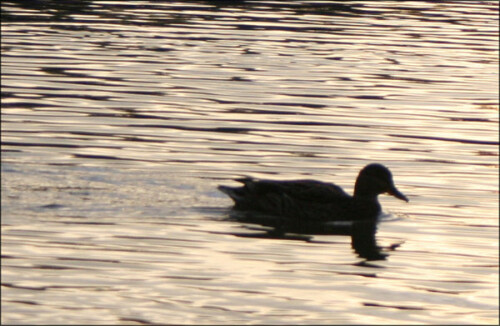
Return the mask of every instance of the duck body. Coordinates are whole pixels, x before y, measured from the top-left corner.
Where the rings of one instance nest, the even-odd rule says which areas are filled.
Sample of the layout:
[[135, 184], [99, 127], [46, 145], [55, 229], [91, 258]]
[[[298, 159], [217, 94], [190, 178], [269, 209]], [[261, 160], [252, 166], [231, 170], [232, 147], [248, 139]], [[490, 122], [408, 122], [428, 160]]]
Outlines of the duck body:
[[377, 198], [379, 194], [386, 192], [400, 199], [408, 201], [406, 197], [395, 188], [390, 171], [384, 166], [380, 164], [370, 164], [361, 170], [356, 181], [354, 195], [350, 196], [340, 187], [335, 184], [312, 180], [290, 180], [286, 181], [260, 180], [249, 177], [235, 179], [244, 186], [238, 187], [219, 186], [219, 189], [233, 199], [234, 203], [233, 211], [252, 212], [294, 221], [309, 223], [352, 220], [376, 219], [381, 212], [381, 206]]

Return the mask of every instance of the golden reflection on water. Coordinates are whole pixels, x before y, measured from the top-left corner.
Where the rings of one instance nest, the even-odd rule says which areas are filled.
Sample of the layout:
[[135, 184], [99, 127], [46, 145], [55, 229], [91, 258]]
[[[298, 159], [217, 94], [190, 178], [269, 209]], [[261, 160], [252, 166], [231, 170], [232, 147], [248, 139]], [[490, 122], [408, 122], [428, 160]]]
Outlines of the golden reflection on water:
[[[415, 3], [370, 2], [322, 5], [297, 2], [293, 4], [279, 3], [221, 5], [216, 12], [210, 4], [182, 3], [106, 4], [81, 2], [64, 24], [51, 13], [70, 15], [59, 7], [40, 9], [5, 2], [2, 26], [2, 323], [155, 323], [232, 324], [247, 323], [378, 324], [409, 323], [498, 323], [498, 68], [497, 9], [493, 2], [430, 5]], [[381, 195], [385, 215], [375, 236], [379, 246], [392, 247], [385, 260], [364, 261], [352, 249], [350, 236], [298, 235], [284, 239], [259, 238], [256, 226], [226, 220], [230, 202], [215, 186], [242, 175], [279, 179], [308, 178], [335, 182], [351, 193], [358, 170], [368, 162], [382, 162], [390, 167], [399, 188], [411, 199], [407, 205]]]

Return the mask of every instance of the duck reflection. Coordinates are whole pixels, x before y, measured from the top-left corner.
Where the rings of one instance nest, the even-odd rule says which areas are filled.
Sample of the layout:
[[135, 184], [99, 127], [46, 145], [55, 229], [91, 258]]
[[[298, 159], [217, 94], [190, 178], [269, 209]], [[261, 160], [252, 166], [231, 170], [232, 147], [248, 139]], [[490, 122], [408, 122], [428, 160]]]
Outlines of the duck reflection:
[[289, 220], [279, 219], [261, 214], [247, 213], [243, 213], [231, 210], [229, 220], [238, 222], [259, 225], [262, 227], [255, 227], [247, 226], [245, 227], [253, 232], [235, 232], [230, 234], [240, 237], [274, 239], [299, 240], [309, 242], [321, 242], [313, 240], [313, 235], [342, 235], [351, 237], [351, 247], [359, 257], [370, 261], [377, 260], [385, 260], [389, 254], [388, 252], [394, 250], [399, 244], [395, 244], [385, 248], [378, 245], [376, 240], [377, 224], [377, 220], [364, 220], [318, 223], [293, 223]]

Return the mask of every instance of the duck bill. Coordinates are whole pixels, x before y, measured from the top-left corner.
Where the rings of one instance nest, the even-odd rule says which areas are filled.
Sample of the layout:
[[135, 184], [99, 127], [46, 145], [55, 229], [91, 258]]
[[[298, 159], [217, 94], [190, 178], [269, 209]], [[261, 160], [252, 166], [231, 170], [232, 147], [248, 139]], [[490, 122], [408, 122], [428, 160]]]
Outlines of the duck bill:
[[394, 187], [389, 191], [388, 192], [389, 194], [399, 199], [403, 200], [407, 202], [409, 202], [409, 199], [403, 194], [395, 187]]

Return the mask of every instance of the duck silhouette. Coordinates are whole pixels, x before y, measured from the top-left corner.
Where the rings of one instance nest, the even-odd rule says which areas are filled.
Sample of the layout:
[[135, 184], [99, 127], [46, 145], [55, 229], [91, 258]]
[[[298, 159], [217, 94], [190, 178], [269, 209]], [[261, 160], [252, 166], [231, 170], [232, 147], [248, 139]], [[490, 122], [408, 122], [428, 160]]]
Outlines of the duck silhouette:
[[381, 206], [378, 200], [378, 195], [386, 193], [404, 201], [409, 202], [408, 198], [397, 189], [394, 184], [392, 174], [388, 168], [381, 164], [373, 163], [366, 166], [360, 171], [355, 184], [353, 197], [349, 195], [340, 187], [334, 184], [313, 180], [288, 180], [284, 181], [268, 180], [261, 180], [248, 177], [235, 179], [244, 185], [239, 187], [218, 186], [218, 189], [229, 196], [234, 202], [233, 211], [249, 214], [260, 217], [259, 223], [266, 225], [288, 224], [301, 228], [312, 224], [316, 225], [334, 221], [347, 221], [376, 220], [381, 212]]

